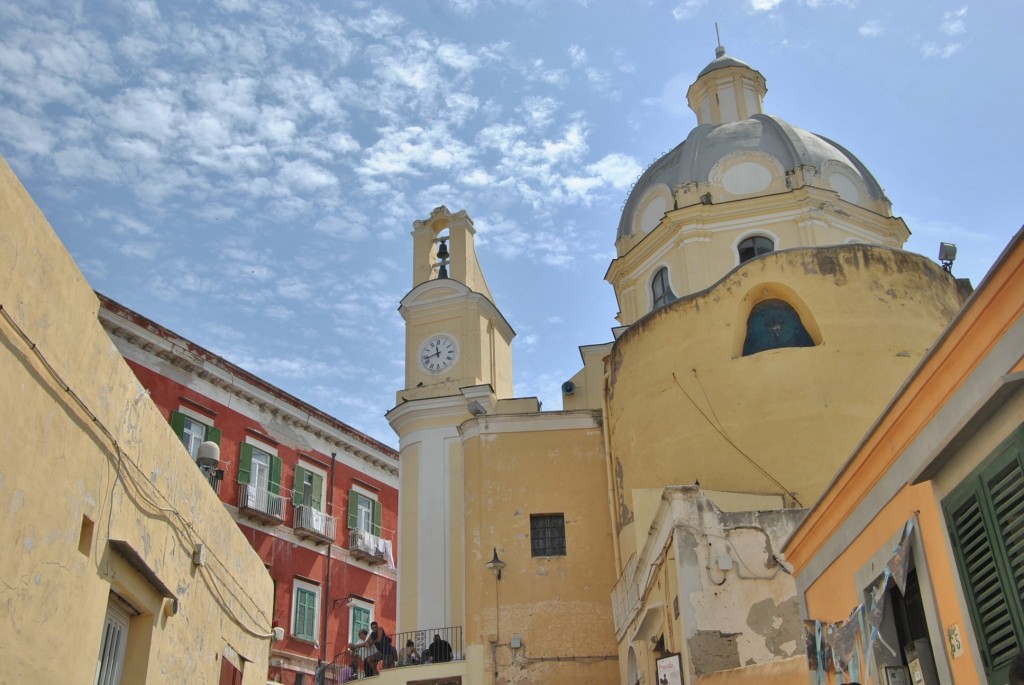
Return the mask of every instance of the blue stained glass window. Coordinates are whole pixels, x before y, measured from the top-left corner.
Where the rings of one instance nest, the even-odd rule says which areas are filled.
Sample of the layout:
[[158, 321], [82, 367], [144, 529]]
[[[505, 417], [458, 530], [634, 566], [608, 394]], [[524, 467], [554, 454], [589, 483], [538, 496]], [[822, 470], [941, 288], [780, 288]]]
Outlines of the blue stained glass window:
[[743, 348], [743, 357], [767, 350], [788, 347], [812, 347], [814, 343], [796, 311], [787, 303], [781, 300], [774, 299], [760, 302], [752, 309], [747, 322], [747, 333]]

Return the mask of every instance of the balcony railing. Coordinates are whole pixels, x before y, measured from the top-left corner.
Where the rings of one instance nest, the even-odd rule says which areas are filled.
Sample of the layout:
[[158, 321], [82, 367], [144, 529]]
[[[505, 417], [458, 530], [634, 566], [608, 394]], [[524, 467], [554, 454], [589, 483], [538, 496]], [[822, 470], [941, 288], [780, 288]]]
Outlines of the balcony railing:
[[251, 484], [245, 484], [239, 483], [239, 513], [249, 518], [270, 523], [282, 523], [284, 519], [284, 498], [267, 490]]
[[[389, 659], [382, 665], [384, 669], [464, 660], [462, 626], [420, 630], [396, 634], [391, 638], [397, 657]], [[332, 684], [349, 682], [367, 677], [369, 673], [358, 650], [347, 650], [336, 655], [332, 663], [325, 665], [323, 682]]]
[[295, 508], [294, 531], [298, 537], [311, 539], [318, 544], [333, 542], [335, 535], [336, 522], [335, 518], [308, 505], [300, 505]]
[[221, 483], [224, 477], [224, 470], [200, 465], [199, 468], [208, 482], [216, 494], [220, 495]]
[[349, 551], [351, 555], [370, 564], [382, 564], [388, 561], [386, 540], [360, 529], [352, 528], [349, 532]]

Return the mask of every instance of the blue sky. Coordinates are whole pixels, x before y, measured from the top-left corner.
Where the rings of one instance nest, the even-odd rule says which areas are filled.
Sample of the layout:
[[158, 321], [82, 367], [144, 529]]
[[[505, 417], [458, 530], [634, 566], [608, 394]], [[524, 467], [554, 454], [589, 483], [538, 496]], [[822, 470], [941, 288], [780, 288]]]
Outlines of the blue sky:
[[403, 384], [404, 328], [396, 305], [411, 286], [411, 225], [441, 203], [474, 217], [480, 258], [496, 302], [518, 334], [514, 347], [516, 393], [538, 396], [547, 408], [560, 408], [560, 385], [581, 367], [577, 346], [609, 341], [617, 306], [603, 275], [612, 257], [620, 209], [633, 182], [648, 164], [681, 141], [697, 121], [685, 105], [685, 88], [714, 56], [716, 20], [729, 53], [751, 64], [767, 78], [766, 112], [837, 141], [867, 163], [914, 234], [906, 247], [935, 258], [940, 240], [959, 245], [954, 273], [978, 282], [1022, 221], [1022, 155], [1019, 27], [1024, 25], [1024, 2], [893, 2], [889, 0], [676, 0], [672, 2], [484, 0], [366, 2], [266, 0], [0, 1], [0, 148], [96, 289], [385, 442], [398, 442], [383, 418]]

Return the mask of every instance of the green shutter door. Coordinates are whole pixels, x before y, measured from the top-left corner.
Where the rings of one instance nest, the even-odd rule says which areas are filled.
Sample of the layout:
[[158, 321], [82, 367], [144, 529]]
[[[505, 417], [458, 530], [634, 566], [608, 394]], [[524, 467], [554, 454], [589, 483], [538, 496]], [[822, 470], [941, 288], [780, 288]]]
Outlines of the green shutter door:
[[323, 478], [321, 475], [314, 473], [313, 477], [312, 508], [318, 511], [322, 511], [321, 504], [322, 504]]
[[294, 506], [299, 506], [303, 504], [303, 488], [305, 473], [305, 469], [300, 466], [296, 466], [295, 468], [293, 484], [293, 495], [292, 500]]
[[1008, 608], [1003, 595], [993, 548], [982, 510], [982, 505], [976, 493], [971, 493], [968, 499], [950, 514], [951, 524], [961, 565], [961, 573], [968, 595], [977, 630], [981, 633], [982, 652], [986, 662], [987, 670], [1015, 655], [1019, 650]]
[[354, 490], [348, 490], [348, 529], [354, 529], [358, 527], [358, 509], [359, 493]]
[[372, 534], [379, 537], [381, 533], [381, 504], [377, 501], [372, 501], [373, 529]]
[[184, 414], [176, 411], [171, 411], [170, 424], [175, 434], [181, 439], [183, 439], [184, 431], [184, 424], [186, 417]]
[[275, 494], [280, 494], [280, 488], [282, 468], [282, 460], [277, 457], [270, 457], [270, 471], [268, 487], [269, 492]]
[[218, 445], [220, 445], [221, 438], [222, 434], [222, 430], [209, 426], [206, 432], [205, 441], [213, 442]]
[[247, 443], [242, 443], [240, 449], [238, 480], [239, 484], [249, 484], [250, 481], [253, 446]]
[[316, 628], [315, 624], [316, 610], [316, 594], [300, 588], [296, 590], [296, 600], [295, 623], [293, 630], [293, 634], [297, 637], [309, 640], [316, 640]]
[[1024, 427], [1017, 430], [999, 449], [944, 500], [943, 504], [961, 577], [985, 666], [988, 683], [1000, 685], [1006, 682], [1009, 663], [1024, 643], [1024, 530]]

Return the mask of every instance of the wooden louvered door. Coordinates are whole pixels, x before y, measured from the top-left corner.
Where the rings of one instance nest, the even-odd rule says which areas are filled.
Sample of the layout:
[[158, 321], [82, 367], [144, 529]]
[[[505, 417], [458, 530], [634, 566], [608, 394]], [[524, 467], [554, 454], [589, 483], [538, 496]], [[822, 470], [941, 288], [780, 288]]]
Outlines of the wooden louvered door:
[[988, 684], [1001, 685], [1006, 682], [1009, 661], [1024, 648], [1024, 555], [1024, 460], [1022, 454], [1023, 439], [1019, 428], [1015, 435], [1005, 443], [943, 502], [960, 573], [985, 667]]

